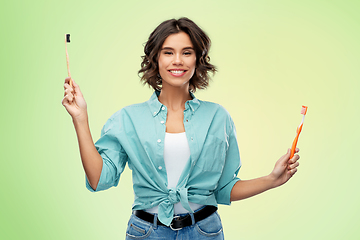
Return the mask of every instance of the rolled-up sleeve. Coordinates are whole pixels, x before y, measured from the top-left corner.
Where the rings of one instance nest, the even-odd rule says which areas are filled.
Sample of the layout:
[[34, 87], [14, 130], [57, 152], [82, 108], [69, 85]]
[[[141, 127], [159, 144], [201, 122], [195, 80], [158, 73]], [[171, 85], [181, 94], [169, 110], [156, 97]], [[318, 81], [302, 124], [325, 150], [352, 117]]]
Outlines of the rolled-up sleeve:
[[86, 188], [92, 192], [105, 190], [113, 186], [117, 186], [119, 182], [120, 176], [124, 169], [127, 161], [127, 157], [126, 153], [122, 147], [117, 136], [119, 132], [118, 130], [120, 127], [119, 122], [114, 120], [110, 118], [103, 127], [101, 131], [101, 136], [99, 140], [95, 143], [95, 147], [101, 156], [103, 160], [103, 164], [101, 173], [99, 181], [96, 189], [94, 190], [90, 185], [86, 177]]
[[231, 191], [235, 183], [240, 180], [237, 176], [241, 166], [241, 163], [235, 127], [231, 119], [230, 120], [231, 126], [227, 140], [228, 147], [226, 153], [225, 164], [223, 169], [222, 174], [219, 180], [217, 188], [214, 193], [218, 204], [230, 205], [231, 201], [230, 200]]

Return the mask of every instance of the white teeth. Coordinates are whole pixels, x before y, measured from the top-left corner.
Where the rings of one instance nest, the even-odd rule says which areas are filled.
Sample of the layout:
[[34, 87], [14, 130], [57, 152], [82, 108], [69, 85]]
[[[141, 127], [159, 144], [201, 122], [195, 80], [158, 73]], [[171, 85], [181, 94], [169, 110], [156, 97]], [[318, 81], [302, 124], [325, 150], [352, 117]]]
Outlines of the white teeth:
[[184, 70], [170, 70], [170, 72], [176, 74], [180, 74], [184, 72]]

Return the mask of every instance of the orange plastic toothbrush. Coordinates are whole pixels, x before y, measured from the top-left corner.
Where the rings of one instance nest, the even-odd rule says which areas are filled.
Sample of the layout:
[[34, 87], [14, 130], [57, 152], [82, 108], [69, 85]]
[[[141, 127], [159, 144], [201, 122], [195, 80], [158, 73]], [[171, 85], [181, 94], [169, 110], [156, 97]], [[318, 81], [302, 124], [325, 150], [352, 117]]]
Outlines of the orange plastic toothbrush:
[[67, 65], [68, 77], [70, 77], [70, 83], [69, 81], [71, 88], [72, 86], [72, 81], [70, 72], [69, 63], [69, 58], [67, 48], [67, 42], [70, 42], [70, 34], [65, 34], [65, 43], [66, 57]]
[[298, 127], [296, 133], [297, 131], [297, 133], [292, 145], [290, 159], [294, 156], [296, 147], [298, 141], [299, 135], [302, 129], [305, 117], [307, 110], [308, 107], [306, 106], [302, 106], [301, 113], [303, 116], [302, 121]]

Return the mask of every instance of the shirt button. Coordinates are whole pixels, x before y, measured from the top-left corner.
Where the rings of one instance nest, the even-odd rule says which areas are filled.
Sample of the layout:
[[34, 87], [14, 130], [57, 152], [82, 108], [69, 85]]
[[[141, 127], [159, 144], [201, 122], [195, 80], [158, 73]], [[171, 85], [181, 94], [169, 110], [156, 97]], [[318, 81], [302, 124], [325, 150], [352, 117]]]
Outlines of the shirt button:
[[165, 107], [162, 107], [162, 110], [165, 110]]
[[164, 121], [159, 122], [162, 124], [164, 124]]
[[161, 170], [162, 170], [162, 166], [159, 166], [158, 169]]
[[193, 141], [193, 137], [191, 137], [192, 142]]
[[161, 141], [161, 139], [158, 139], [157, 142], [160, 143]]
[[186, 119], [186, 122], [188, 122], [188, 119]]

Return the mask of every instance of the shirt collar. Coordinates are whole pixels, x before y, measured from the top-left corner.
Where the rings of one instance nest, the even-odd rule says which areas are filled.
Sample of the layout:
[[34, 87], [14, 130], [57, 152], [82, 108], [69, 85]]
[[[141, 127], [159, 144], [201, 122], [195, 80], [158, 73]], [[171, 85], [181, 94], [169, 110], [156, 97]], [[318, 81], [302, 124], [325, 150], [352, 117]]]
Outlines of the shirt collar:
[[[160, 101], [159, 103], [158, 97], [160, 93], [161, 92], [156, 90], [147, 102], [149, 106], [153, 117], [155, 117], [161, 111], [163, 106], [164, 106]], [[200, 105], [200, 101], [196, 98], [192, 92], [190, 92], [190, 94], [192, 98], [192, 100], [188, 100], [185, 104], [185, 109], [186, 109], [190, 108], [192, 113], [193, 113], [198, 109]]]

